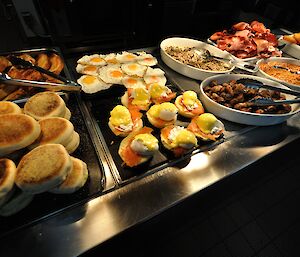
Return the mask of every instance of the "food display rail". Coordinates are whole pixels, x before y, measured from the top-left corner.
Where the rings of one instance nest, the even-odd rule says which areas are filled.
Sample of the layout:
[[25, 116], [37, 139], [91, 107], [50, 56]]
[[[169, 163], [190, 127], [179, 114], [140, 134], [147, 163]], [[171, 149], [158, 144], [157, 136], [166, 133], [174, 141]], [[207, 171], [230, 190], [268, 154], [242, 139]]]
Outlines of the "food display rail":
[[[58, 257], [77, 256], [135, 225], [145, 221], [155, 216], [206, 188], [216, 186], [217, 182], [237, 172], [242, 172], [244, 168], [264, 157], [283, 147], [289, 148], [289, 144], [294, 141], [299, 141], [300, 135], [300, 114], [295, 115], [282, 124], [267, 127], [245, 126], [232, 123], [225, 123], [229, 134], [225, 135], [225, 141], [205, 151], [195, 152], [190, 158], [184, 159], [172, 166], [141, 176], [129, 181], [131, 183], [121, 183], [113, 170], [109, 154], [103, 143], [103, 139], [95, 127], [93, 120], [85, 103], [79, 98], [80, 108], [84, 115], [95, 145], [101, 156], [104, 168], [110, 170], [112, 176], [116, 183], [114, 189], [100, 196], [80, 205], [74, 207], [31, 226], [17, 231], [1, 238], [0, 256], [19, 256], [20, 252], [26, 252], [30, 249], [30, 256], [53, 256]], [[184, 90], [198, 90], [200, 82], [185, 77], [172, 70], [160, 62], [161, 67], [169, 78]]]

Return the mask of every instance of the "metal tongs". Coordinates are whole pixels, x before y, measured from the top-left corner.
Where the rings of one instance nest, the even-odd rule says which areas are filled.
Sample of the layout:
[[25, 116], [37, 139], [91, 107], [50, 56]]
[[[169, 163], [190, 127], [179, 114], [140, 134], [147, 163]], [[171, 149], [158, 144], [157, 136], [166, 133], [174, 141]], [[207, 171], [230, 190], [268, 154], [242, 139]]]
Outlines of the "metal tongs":
[[1, 83], [14, 86], [29, 87], [33, 87], [42, 88], [53, 91], [69, 91], [78, 92], [81, 90], [81, 86], [67, 85], [60, 84], [56, 83], [45, 82], [41, 82], [26, 80], [13, 79], [6, 74], [2, 73], [0, 73], [0, 83]]
[[262, 98], [252, 99], [248, 102], [252, 105], [260, 106], [277, 105], [287, 104], [300, 103], [300, 92], [284, 88], [281, 88], [269, 85], [263, 84], [262, 82], [247, 78], [244, 78], [237, 80], [237, 83], [241, 83], [248, 87], [256, 89], [264, 88], [265, 89], [276, 91], [287, 94], [297, 96], [297, 98], [289, 100], [274, 100], [270, 98]]
[[8, 57], [8, 58], [13, 65], [20, 66], [24, 68], [31, 68], [48, 75], [65, 83], [67, 84], [63, 84], [48, 82], [42, 82], [26, 80], [14, 79], [7, 75], [8, 74], [0, 73], [0, 82], [6, 84], [17, 86], [26, 87], [33, 87], [44, 88], [53, 91], [81, 91], [81, 86], [77, 83], [73, 81], [67, 79], [62, 76], [58, 75], [54, 73], [44, 69], [38, 66], [34, 65], [30, 62], [22, 59], [12, 55]]

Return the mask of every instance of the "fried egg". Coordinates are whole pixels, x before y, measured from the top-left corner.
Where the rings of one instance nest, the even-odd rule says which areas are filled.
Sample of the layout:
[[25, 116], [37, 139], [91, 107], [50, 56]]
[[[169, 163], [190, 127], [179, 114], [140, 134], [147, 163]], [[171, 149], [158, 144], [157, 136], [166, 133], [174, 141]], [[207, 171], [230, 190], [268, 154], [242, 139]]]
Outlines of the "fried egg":
[[166, 77], [164, 75], [164, 71], [158, 68], [152, 69], [154, 68], [148, 67], [144, 76], [144, 81], [145, 79], [146, 84], [150, 84], [157, 83], [161, 85], [165, 85], [167, 80], [166, 81]]
[[111, 64], [115, 65], [120, 63], [119, 62], [116, 58], [116, 54], [114, 53], [109, 53], [111, 54], [107, 54], [104, 58], [104, 60], [108, 63], [106, 64]]
[[116, 56], [116, 60], [121, 63], [124, 63], [133, 62], [137, 59], [137, 55], [135, 55], [135, 54], [124, 51], [120, 54], [118, 53]]
[[98, 74], [98, 66], [90, 65], [84, 65], [79, 63], [76, 67], [76, 71], [81, 74], [92, 75], [97, 76]]
[[106, 65], [106, 61], [103, 58], [103, 56], [101, 56], [98, 54], [95, 54], [91, 55], [86, 55], [80, 58], [77, 62], [78, 63], [86, 65], [89, 65], [102, 66]]
[[125, 63], [121, 65], [121, 69], [128, 75], [130, 76], [134, 76], [143, 77], [147, 68], [146, 66], [138, 64], [139, 63], [132, 62], [130, 63]]
[[86, 93], [90, 93], [89, 94], [93, 93], [110, 88], [112, 84], [105, 83], [105, 82], [100, 79], [98, 78], [100, 77], [89, 75], [83, 75], [76, 81], [82, 86], [82, 90]]
[[144, 87], [146, 87], [146, 85], [143, 79], [141, 78], [137, 78], [129, 76], [124, 76], [122, 80], [122, 84], [127, 88]]
[[157, 138], [153, 136], [153, 135], [149, 133], [144, 133], [146, 134], [139, 134], [135, 136], [130, 145], [130, 146], [132, 150], [140, 155], [145, 156], [152, 156], [159, 149], [158, 142]]
[[158, 63], [157, 59], [150, 54], [141, 54], [138, 58], [137, 62], [142, 65], [149, 66], [153, 66], [157, 64]]
[[102, 80], [107, 83], [118, 84], [122, 84], [123, 74], [122, 70], [121, 69], [118, 65], [106, 65], [108, 66], [101, 67], [99, 70], [99, 75]]

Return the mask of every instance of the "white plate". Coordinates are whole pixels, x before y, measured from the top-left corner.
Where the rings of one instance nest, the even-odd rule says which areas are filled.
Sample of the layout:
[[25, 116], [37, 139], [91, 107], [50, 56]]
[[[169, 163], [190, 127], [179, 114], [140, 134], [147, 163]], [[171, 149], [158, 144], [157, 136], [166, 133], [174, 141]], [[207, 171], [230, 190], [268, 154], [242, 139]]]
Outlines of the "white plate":
[[300, 85], [297, 85], [289, 83], [283, 80], [281, 80], [269, 75], [263, 71], [259, 68], [259, 64], [260, 64], [263, 62], [273, 61], [280, 62], [295, 64], [300, 66], [300, 60], [295, 59], [291, 58], [279, 57], [270, 57], [272, 58], [264, 59], [263, 59], [257, 62], [258, 71], [257, 74], [259, 76], [274, 80], [275, 81], [281, 83], [294, 90], [300, 91]]
[[174, 70], [181, 74], [194, 79], [201, 80], [214, 75], [219, 74], [225, 74], [231, 72], [235, 68], [233, 65], [231, 69], [224, 71], [210, 71], [197, 68], [184, 64], [175, 59], [165, 52], [166, 47], [170, 46], [187, 47], [195, 47], [205, 49], [209, 51], [212, 55], [224, 58], [229, 58], [229, 54], [209, 44], [197, 40], [186, 38], [174, 37], [166, 39], [161, 42], [160, 47], [161, 57], [165, 64]]
[[[253, 63], [257, 62], [257, 61], [261, 58], [257, 56], [246, 58], [239, 58], [232, 54], [224, 50], [219, 49], [222, 51], [227, 53], [233, 58], [238, 61], [241, 61]], [[208, 38], [207, 41], [209, 43], [215, 46], [216, 48], [217, 46], [217, 44], [215, 42]]]
[[[231, 80], [237, 80], [241, 78], [249, 78], [254, 79], [263, 83], [281, 88], [287, 88], [274, 81], [250, 75], [234, 74], [226, 74], [224, 75], [219, 75], [208, 78], [203, 81], [200, 86], [200, 91], [199, 95], [200, 99], [204, 106], [207, 111], [212, 113], [224, 119], [238, 123], [243, 124], [249, 125], [264, 126], [272, 125], [281, 123], [285, 121], [292, 116], [300, 111], [300, 104], [292, 104], [292, 111], [288, 113], [284, 114], [260, 114], [245, 112], [233, 109], [222, 105], [214, 101], [207, 96], [204, 91], [203, 88], [208, 85], [214, 80], [221, 84], [222, 83], [227, 82]], [[295, 98], [294, 96], [286, 95], [286, 99], [291, 99]]]

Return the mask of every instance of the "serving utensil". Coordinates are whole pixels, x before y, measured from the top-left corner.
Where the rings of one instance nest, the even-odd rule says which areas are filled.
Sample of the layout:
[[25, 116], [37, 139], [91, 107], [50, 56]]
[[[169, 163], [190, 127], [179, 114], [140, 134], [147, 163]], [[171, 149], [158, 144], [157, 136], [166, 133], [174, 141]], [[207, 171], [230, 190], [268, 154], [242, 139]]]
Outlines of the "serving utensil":
[[0, 82], [9, 85], [25, 87], [32, 87], [43, 88], [52, 91], [60, 91], [77, 92], [81, 91], [81, 87], [80, 85], [76, 86], [72, 83], [73, 84], [61, 84], [46, 82], [41, 82], [25, 80], [13, 79], [6, 74], [2, 73], [0, 73]]
[[23, 68], [30, 68], [36, 70], [40, 72], [48, 75], [65, 83], [71, 85], [76, 86], [80, 86], [79, 84], [73, 81], [69, 80], [64, 77], [60, 75], [58, 75], [48, 70], [42, 68], [33, 64], [32, 63], [21, 58], [17, 57], [13, 55], [11, 55], [7, 57], [12, 64], [17, 66], [21, 66]]
[[208, 50], [195, 47], [193, 49], [196, 54], [208, 60], [213, 59], [215, 59], [229, 63], [232, 65], [236, 66], [236, 67], [247, 71], [253, 73], [257, 71], [258, 69], [259, 68], [255, 65], [250, 64], [250, 63], [239, 60], [235, 60], [234, 58], [226, 58], [213, 55]]
[[278, 65], [274, 65], [273, 68], [281, 69], [289, 71], [290, 73], [297, 74], [299, 75], [300, 73], [300, 71], [293, 71], [290, 69], [286, 67], [283, 67]]
[[243, 79], [238, 79], [237, 82], [238, 83], [244, 84], [245, 86], [250, 87], [256, 89], [258, 89], [262, 88], [275, 91], [278, 91], [286, 94], [293, 95], [300, 97], [300, 92], [284, 88], [281, 88], [269, 85], [264, 84], [261, 82], [253, 79], [245, 78], [241, 78]]
[[274, 100], [270, 98], [258, 98], [256, 99], [252, 99], [249, 101], [250, 105], [261, 106], [276, 105], [289, 104], [300, 103], [300, 98], [293, 99], [291, 100]]

